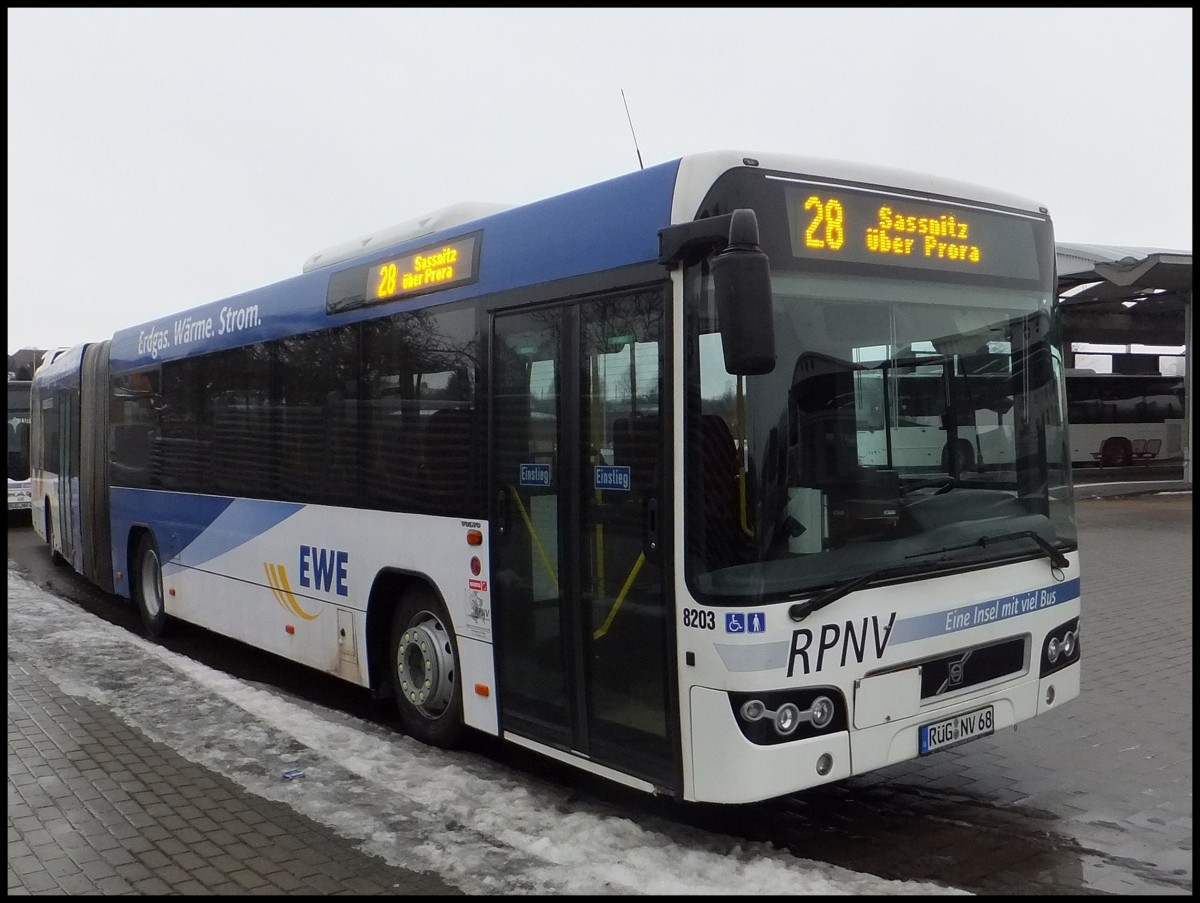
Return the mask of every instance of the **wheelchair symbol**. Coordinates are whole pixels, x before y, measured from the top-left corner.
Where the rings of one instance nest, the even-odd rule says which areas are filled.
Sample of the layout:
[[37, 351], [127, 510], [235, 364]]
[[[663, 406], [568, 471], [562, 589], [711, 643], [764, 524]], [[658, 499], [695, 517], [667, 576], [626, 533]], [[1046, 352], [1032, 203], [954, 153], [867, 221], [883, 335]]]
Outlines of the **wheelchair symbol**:
[[725, 616], [725, 625], [726, 633], [765, 633], [765, 613], [760, 611], [754, 612], [728, 612]]

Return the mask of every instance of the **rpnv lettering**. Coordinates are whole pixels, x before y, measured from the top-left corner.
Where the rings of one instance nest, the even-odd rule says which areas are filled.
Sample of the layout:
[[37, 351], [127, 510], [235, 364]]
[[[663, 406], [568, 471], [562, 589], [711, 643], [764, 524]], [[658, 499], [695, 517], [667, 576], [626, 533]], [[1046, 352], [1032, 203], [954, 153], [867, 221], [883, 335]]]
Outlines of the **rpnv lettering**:
[[348, 596], [348, 555], [346, 551], [326, 549], [312, 546], [300, 545], [299, 582], [302, 587], [313, 588], [327, 592], [334, 591], [341, 596]]
[[[882, 623], [877, 615], [863, 619], [860, 626], [849, 620], [842, 625], [836, 623], [822, 625], [815, 649], [813, 631], [806, 628], [794, 629], [788, 664], [787, 677], [793, 676], [798, 662], [803, 675], [818, 672], [834, 660], [838, 660], [840, 667], [845, 667], [851, 659], [861, 665], [869, 654], [877, 660], [882, 658], [890, 637], [897, 615], [893, 611], [886, 623]], [[827, 662], [826, 653], [831, 653]]]

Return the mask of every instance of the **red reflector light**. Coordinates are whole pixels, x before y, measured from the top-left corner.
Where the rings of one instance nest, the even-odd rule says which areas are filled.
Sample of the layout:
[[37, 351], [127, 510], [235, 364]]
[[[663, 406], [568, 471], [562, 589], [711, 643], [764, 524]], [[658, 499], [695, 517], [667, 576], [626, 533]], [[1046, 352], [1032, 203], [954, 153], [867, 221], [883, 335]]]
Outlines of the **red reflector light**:
[[474, 687], [476, 694], [482, 697], [486, 697], [490, 696], [490, 689], [487, 685], [480, 683], [476, 683]]
[[294, 635], [295, 631], [295, 627], [289, 623], [285, 628], [285, 631], [290, 635]]
[[477, 556], [471, 558], [470, 565], [471, 574], [477, 576], [481, 573], [481, 561]]
[[468, 545], [475, 546], [482, 545], [483, 539], [482, 530], [472, 529], [467, 531], [467, 539]]

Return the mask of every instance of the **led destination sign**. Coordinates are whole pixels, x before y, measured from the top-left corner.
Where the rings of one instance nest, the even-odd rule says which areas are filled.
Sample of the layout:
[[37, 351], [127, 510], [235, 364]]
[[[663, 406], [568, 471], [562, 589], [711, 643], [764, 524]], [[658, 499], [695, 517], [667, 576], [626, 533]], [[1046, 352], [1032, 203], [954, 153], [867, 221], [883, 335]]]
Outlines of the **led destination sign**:
[[380, 301], [425, 290], [446, 288], [469, 280], [473, 274], [472, 246], [475, 241], [471, 238], [445, 244], [381, 263], [368, 269], [366, 297], [372, 301]]
[[345, 270], [331, 277], [326, 307], [332, 312], [429, 293], [475, 282], [477, 277], [479, 238], [481, 233], [476, 233], [426, 247], [376, 263]]
[[821, 259], [1031, 279], [1038, 276], [1038, 259], [1035, 232], [1039, 219], [988, 209], [935, 202], [827, 185], [786, 184], [785, 193], [793, 255], [800, 258]]

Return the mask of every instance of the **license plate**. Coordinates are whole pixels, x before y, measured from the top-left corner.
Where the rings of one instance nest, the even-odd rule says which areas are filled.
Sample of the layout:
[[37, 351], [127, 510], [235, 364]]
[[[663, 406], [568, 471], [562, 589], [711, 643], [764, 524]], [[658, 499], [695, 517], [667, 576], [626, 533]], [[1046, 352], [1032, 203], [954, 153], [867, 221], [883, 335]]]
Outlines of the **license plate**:
[[994, 716], [993, 707], [989, 705], [985, 707], [950, 717], [939, 721], [924, 725], [919, 728], [919, 755], [926, 755], [980, 737], [991, 735], [994, 731]]

